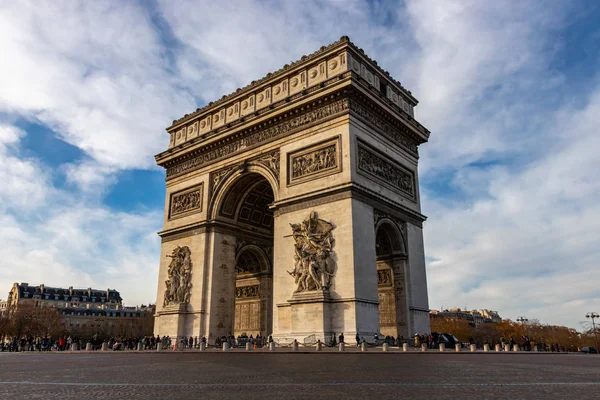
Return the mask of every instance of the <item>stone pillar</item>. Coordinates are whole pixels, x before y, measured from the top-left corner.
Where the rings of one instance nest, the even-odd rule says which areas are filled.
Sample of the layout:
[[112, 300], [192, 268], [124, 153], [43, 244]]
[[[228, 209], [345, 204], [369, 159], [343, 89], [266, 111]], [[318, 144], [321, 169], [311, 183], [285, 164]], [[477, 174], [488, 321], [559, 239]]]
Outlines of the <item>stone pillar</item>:
[[361, 352], [367, 352], [368, 350], [367, 343], [363, 341], [360, 346]]
[[533, 351], [536, 352], [538, 352], [538, 346], [536, 345], [533, 346]]
[[382, 347], [382, 351], [386, 352], [389, 351], [389, 347], [388, 343], [383, 343]]
[[137, 346], [137, 351], [143, 351], [143, 345], [140, 341]]
[[509, 352], [510, 350], [510, 346], [509, 344], [505, 344], [504, 346], [504, 350], [505, 352]]
[[229, 352], [230, 348], [230, 346], [228, 342], [224, 342], [222, 345], [222, 351], [225, 352]]
[[516, 352], [520, 351], [519, 350], [519, 347], [516, 343], [513, 347], [513, 351]]
[[339, 343], [339, 344], [338, 348], [339, 352], [344, 352], [345, 350], [345, 343]]
[[484, 344], [484, 352], [488, 352], [490, 351], [490, 347], [489, 344], [485, 343], [487, 344]]
[[269, 351], [275, 351], [276, 347], [276, 346], [275, 342], [270, 342], [268, 348], [269, 346]]
[[424, 342], [421, 346], [421, 350], [422, 352], [426, 352], [427, 350], [427, 346]]
[[320, 340], [319, 339], [316, 345], [316, 351], [322, 351], [322, 344]]
[[76, 343], [72, 343], [71, 347], [71, 351], [78, 351], [79, 349], [79, 345]]
[[162, 343], [160, 342], [158, 342], [156, 347], [156, 351], [159, 352], [162, 350]]
[[103, 342], [102, 344], [101, 351], [108, 351], [108, 344], [107, 342]]
[[[294, 265], [293, 241], [287, 238], [291, 233], [290, 224], [301, 224], [314, 211], [318, 213], [318, 218], [338, 226], [331, 233], [336, 243], [332, 255], [336, 260], [337, 272], [333, 278], [334, 292], [309, 291], [295, 293], [297, 286], [284, 268], [273, 268], [273, 275], [273, 301], [276, 306], [273, 310], [273, 336], [283, 339], [287, 337], [298, 338], [306, 337], [309, 332], [321, 338], [331, 337], [334, 332], [345, 332], [350, 339], [358, 332], [361, 337], [372, 337], [379, 332], [377, 275], [374, 270], [376, 263], [375, 239], [373, 207], [355, 198], [345, 198], [315, 207], [308, 201], [295, 203], [294, 211], [281, 213], [274, 220], [274, 243], [273, 264], [278, 265]], [[336, 302], [330, 297], [334, 293], [338, 298], [349, 299], [343, 302]], [[350, 168], [350, 152], [344, 162]], [[285, 190], [290, 193], [298, 190], [294, 188]], [[287, 150], [282, 146], [282, 154]]]
[[476, 346], [475, 344], [471, 344], [470, 346], [470, 350], [471, 352], [475, 352], [476, 350]]
[[297, 340], [294, 340], [293, 345], [292, 343], [292, 348], [294, 352], [298, 352], [298, 351], [299, 346]]
[[87, 343], [86, 346], [86, 351], [93, 351], [93, 347], [91, 343]]
[[440, 343], [439, 346], [439, 350], [440, 352], [444, 352], [445, 350], [445, 345], [444, 343]]
[[246, 351], [250, 351], [252, 350], [252, 346], [250, 342], [246, 342], [246, 343], [245, 347]]
[[408, 350], [408, 344], [406, 343], [405, 342], [402, 346], [403, 352], [407, 352]]
[[200, 351], [202, 352], [206, 351], [206, 344], [205, 342], [201, 342], [200, 345]]
[[496, 344], [495, 346], [495, 350], [496, 352], [500, 352], [501, 350], [501, 346], [500, 344]]

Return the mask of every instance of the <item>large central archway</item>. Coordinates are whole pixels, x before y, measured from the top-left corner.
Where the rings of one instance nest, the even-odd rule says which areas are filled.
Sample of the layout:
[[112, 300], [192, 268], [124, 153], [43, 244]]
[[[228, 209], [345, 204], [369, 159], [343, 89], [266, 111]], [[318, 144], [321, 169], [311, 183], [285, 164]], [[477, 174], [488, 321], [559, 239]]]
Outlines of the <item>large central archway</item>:
[[270, 182], [258, 172], [246, 172], [230, 178], [223, 189], [223, 194], [215, 206], [215, 219], [220, 222], [229, 226], [229, 231], [235, 238], [235, 274], [229, 274], [229, 285], [234, 287], [224, 302], [228, 304], [230, 319], [230, 331], [235, 337], [242, 335], [265, 336], [272, 333], [273, 284], [272, 280], [273, 212], [269, 207], [276, 197]]

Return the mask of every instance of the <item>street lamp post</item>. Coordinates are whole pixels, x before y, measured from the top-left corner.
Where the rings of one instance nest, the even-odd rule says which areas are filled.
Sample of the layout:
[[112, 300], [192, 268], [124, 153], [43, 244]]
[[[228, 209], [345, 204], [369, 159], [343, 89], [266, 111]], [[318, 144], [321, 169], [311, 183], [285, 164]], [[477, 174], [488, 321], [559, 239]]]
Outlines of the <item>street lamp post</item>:
[[[527, 338], [527, 343], [524, 339], [522, 345], [528, 349], [529, 349], [529, 333], [525, 324], [527, 321], [528, 323], [528, 319], [523, 316], [520, 316], [515, 320], [523, 325], [521, 326], [525, 326], [525, 335]], [[526, 348], [522, 349], [525, 350], [525, 349]]]
[[600, 316], [598, 313], [594, 312], [590, 312], [586, 314], [586, 318], [590, 318], [592, 321], [593, 331], [595, 339], [596, 349], [598, 349], [599, 348], [598, 343], [598, 338], [596, 329], [595, 324], [595, 318], [599, 318]]

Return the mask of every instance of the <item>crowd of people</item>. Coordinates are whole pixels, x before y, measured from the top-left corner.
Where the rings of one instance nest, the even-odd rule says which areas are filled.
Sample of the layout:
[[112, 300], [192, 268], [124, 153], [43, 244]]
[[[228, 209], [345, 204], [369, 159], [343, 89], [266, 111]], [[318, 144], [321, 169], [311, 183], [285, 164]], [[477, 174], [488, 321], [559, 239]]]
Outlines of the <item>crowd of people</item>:
[[79, 338], [69, 336], [67, 337], [60, 337], [54, 340], [47, 336], [41, 337], [34, 337], [30, 336], [19, 339], [14, 338], [11, 340], [7, 340], [0, 342], [0, 351], [14, 352], [33, 351], [63, 351], [71, 348], [72, 343], [79, 343]]
[[[76, 337], [64, 336], [54, 339], [47, 337], [26, 337], [19, 340], [15, 338], [11, 340], [0, 341], [0, 351], [16, 352], [23, 351], [60, 351], [71, 350], [73, 344], [77, 344], [79, 349], [85, 349], [86, 344], [91, 344], [93, 350], [101, 349], [103, 343], [107, 343], [110, 350], [137, 350], [140, 343], [143, 350], [156, 350], [160, 343], [161, 349], [199, 349], [202, 342], [207, 347], [209, 342], [205, 336], [197, 337], [182, 337], [173, 339], [169, 336], [156, 336], [129, 338], [112, 337], [106, 341], [95, 338], [88, 341], [84, 341]], [[392, 336], [381, 337], [375, 336], [370, 344], [380, 345], [386, 343], [391, 346], [401, 346], [406, 343], [417, 348], [424, 344], [431, 349], [437, 349], [441, 343], [448, 344], [448, 339], [441, 334], [435, 332], [431, 334], [415, 334], [414, 338], [406, 339], [402, 337], [396, 338]], [[502, 346], [509, 345], [512, 350], [516, 344], [521, 351], [532, 351], [537, 346], [537, 351], [556, 352], [577, 351], [577, 347], [567, 348], [555, 343], [547, 343], [543, 341], [535, 341], [526, 336], [522, 336], [518, 341], [513, 338], [501, 338], [498, 344]], [[266, 337], [259, 334], [255, 336], [243, 334], [237, 336], [231, 335], [217, 337], [214, 342], [214, 347], [221, 347], [223, 343], [229, 343], [230, 347], [244, 347], [248, 343], [257, 347], [263, 347], [274, 340], [271, 336]], [[344, 342], [344, 336], [342, 332], [339, 336], [334, 335], [327, 345], [334, 346]], [[355, 338], [357, 346], [367, 341], [366, 338], [357, 333]], [[459, 344], [463, 346], [476, 343], [472, 340]], [[492, 346], [497, 343], [486, 343]]]

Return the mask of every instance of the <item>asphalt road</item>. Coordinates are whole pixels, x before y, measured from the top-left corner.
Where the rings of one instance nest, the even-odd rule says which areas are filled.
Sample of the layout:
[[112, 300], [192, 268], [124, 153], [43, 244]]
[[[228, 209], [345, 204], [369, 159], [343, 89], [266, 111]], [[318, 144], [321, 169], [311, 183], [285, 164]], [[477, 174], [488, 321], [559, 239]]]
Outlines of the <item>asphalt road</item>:
[[315, 353], [309, 354], [277, 353], [109, 353], [0, 353], [0, 399], [155, 399], [267, 399], [400, 399], [600, 399], [600, 356], [571, 354], [490, 354], [382, 353]]

